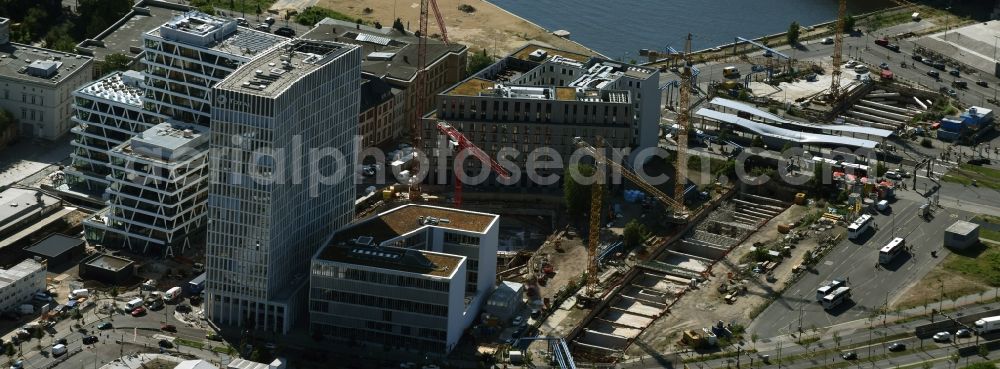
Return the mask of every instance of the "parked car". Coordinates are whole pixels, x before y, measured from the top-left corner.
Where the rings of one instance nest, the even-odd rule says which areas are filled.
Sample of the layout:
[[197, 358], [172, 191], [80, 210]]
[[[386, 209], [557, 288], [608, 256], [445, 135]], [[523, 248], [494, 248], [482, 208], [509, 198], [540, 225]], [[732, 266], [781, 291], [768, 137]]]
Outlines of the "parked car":
[[935, 71], [930, 71], [926, 72], [927, 75], [933, 78], [938, 79], [940, 78], [939, 72]]
[[159, 347], [168, 348], [173, 348], [173, 344], [168, 340], [164, 339], [160, 340], [158, 342]]
[[968, 160], [968, 164], [977, 165], [987, 165], [991, 162], [989, 158], [981, 157], [977, 158], [975, 158]]
[[257, 30], [265, 32], [270, 32], [270, 26], [267, 24], [261, 23], [256, 26], [256, 28]]
[[947, 95], [953, 98], [957, 98], [957, 92], [953, 89], [949, 89], [947, 93]]
[[10, 368], [13, 369], [23, 369], [24, 365], [24, 364], [23, 360], [17, 360], [12, 364]]
[[239, 26], [248, 27], [249, 27], [250, 24], [249, 23], [246, 19], [242, 18], [236, 18], [237, 23]]
[[50, 351], [53, 357], [57, 357], [62, 355], [66, 353], [68, 350], [65, 344], [57, 344], [53, 346], [52, 347]]
[[966, 89], [968, 87], [966, 81], [958, 80], [952, 82], [952, 86], [958, 88]]
[[133, 317], [138, 317], [144, 315], [147, 311], [145, 307], [140, 306], [130, 312]]
[[177, 331], [176, 326], [168, 324], [162, 324], [160, 329], [163, 331], [171, 332], [175, 332]]
[[924, 58], [919, 55], [914, 54], [911, 58], [916, 61], [919, 61], [922, 62]]
[[879, 68], [884, 70], [889, 69], [890, 69], [888, 64], [884, 62], [879, 65]]
[[890, 179], [894, 179], [897, 180], [902, 179], [902, 176], [898, 173], [894, 171], [888, 171], [885, 173], [885, 177]]
[[854, 69], [855, 72], [860, 74], [869, 72], [867, 67], [863, 65], [858, 65], [860, 66], [856, 66]]
[[841, 355], [844, 360], [856, 360], [858, 357], [856, 352], [852, 351], [848, 352], [846, 352]]
[[937, 333], [932, 337], [935, 342], [947, 342], [951, 341], [951, 335], [949, 332], [943, 331], [944, 332], [939, 332]]
[[963, 328], [956, 331], [955, 336], [958, 338], [965, 338], [970, 337], [972, 336], [972, 332], [968, 329]]
[[895, 352], [902, 351], [906, 350], [906, 345], [902, 343], [897, 342], [892, 344], [888, 347], [889, 351]]
[[979, 80], [975, 83], [978, 85], [984, 87], [988, 87], [988, 83], [987, 82], [982, 80]]
[[286, 27], [281, 27], [274, 31], [274, 34], [286, 37], [293, 37], [297, 34], [296, 33], [292, 28]]
[[68, 342], [66, 338], [61, 338], [57, 340], [56, 343], [66, 345]]
[[889, 44], [885, 47], [895, 52], [899, 52], [899, 46], [895, 44]]
[[89, 335], [82, 338], [82, 343], [85, 344], [92, 344], [97, 343], [99, 339], [98, 338], [97, 336]]
[[97, 329], [101, 330], [105, 330], [112, 329], [113, 327], [112, 323], [108, 322], [103, 322], [98, 325], [97, 324]]
[[959, 75], [960, 77], [960, 71], [956, 69], [948, 72], [950, 75], [958, 77]]

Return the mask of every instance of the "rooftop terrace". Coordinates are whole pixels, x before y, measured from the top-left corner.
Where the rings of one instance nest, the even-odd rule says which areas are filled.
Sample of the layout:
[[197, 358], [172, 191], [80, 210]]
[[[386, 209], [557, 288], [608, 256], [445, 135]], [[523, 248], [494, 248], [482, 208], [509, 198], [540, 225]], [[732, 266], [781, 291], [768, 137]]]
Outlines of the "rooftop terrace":
[[139, 72], [130, 70], [125, 72], [116, 72], [108, 75], [100, 79], [89, 83], [78, 89], [75, 93], [79, 95], [113, 101], [128, 105], [138, 107], [142, 106], [141, 98], [143, 94], [143, 90], [141, 86], [143, 82], [143, 75]]
[[191, 124], [182, 124], [175, 122], [165, 122], [152, 127], [118, 146], [112, 149], [112, 153], [122, 153], [126, 155], [134, 156], [153, 161], [170, 162], [187, 159], [204, 151], [199, 148], [208, 145], [209, 129], [205, 127]]
[[238, 27], [235, 20], [208, 15], [197, 11], [190, 11], [173, 18], [159, 27], [153, 29], [146, 33], [150, 37], [186, 44], [248, 59], [252, 56], [269, 49], [275, 45], [289, 39], [284, 37], [243, 27]]
[[465, 258], [461, 256], [430, 252], [413, 249], [406, 249], [391, 247], [372, 247], [356, 245], [330, 245], [317, 255], [320, 260], [338, 262], [429, 275], [440, 277], [451, 277]]
[[511, 55], [518, 59], [539, 62], [558, 56], [582, 63], [585, 63], [592, 58], [586, 55], [576, 53], [547, 47], [536, 44], [528, 44]]
[[432, 226], [481, 233], [485, 232], [491, 223], [497, 220], [497, 215], [426, 205], [405, 205], [387, 211], [349, 226], [337, 231], [334, 237], [334, 243], [344, 243], [362, 237], [372, 237], [374, 246], [389, 240], [425, 227]]
[[320, 67], [355, 48], [354, 46], [331, 42], [299, 39], [295, 39], [271, 50], [267, 53], [242, 66], [225, 79], [217, 84], [216, 88], [268, 97], [277, 96], [295, 81], [311, 73]]

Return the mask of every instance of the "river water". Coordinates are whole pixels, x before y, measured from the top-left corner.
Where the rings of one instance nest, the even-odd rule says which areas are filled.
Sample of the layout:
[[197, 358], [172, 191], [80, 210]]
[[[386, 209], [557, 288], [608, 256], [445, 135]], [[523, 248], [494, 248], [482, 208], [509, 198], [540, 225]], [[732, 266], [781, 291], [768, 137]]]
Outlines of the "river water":
[[[836, 19], [837, 0], [487, 0], [502, 8], [552, 31], [562, 29], [572, 32], [570, 38], [611, 58], [637, 59], [638, 49], [663, 50], [668, 45], [682, 51], [686, 34], [691, 32], [693, 49], [697, 50], [731, 42], [738, 36], [754, 38], [787, 30], [790, 23], [796, 21], [803, 25], [812, 25]], [[889, 0], [848, 1], [848, 11], [855, 14], [891, 7], [893, 3]]]

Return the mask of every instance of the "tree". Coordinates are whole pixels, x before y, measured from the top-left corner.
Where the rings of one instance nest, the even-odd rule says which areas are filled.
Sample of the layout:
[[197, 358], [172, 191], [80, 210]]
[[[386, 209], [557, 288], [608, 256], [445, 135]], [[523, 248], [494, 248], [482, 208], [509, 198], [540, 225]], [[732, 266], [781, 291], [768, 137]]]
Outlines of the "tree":
[[76, 43], [71, 36], [72, 23], [64, 23], [54, 27], [45, 35], [45, 43], [48, 48], [66, 52], [75, 52]]
[[856, 24], [856, 20], [854, 16], [851, 14], [847, 14], [844, 18], [843, 30], [847, 33], [852, 33], [854, 30]]
[[95, 68], [100, 75], [105, 75], [112, 72], [129, 70], [133, 62], [133, 59], [127, 55], [120, 53], [113, 53], [106, 56], [104, 61], [99, 61], [95, 66]]
[[635, 219], [631, 219], [625, 226], [623, 232], [625, 247], [628, 249], [634, 248], [640, 246], [642, 242], [646, 237], [647, 231], [644, 225]]
[[978, 346], [978, 354], [984, 358], [988, 357], [990, 351], [985, 344], [983, 344]]
[[[78, 37], [93, 37], [104, 31], [132, 9], [133, 4], [133, 0], [79, 0], [76, 8], [80, 14], [78, 28], [77, 26]], [[192, 6], [196, 2], [207, 2], [204, 0], [194, 0]]]
[[564, 179], [564, 198], [568, 213], [573, 217], [577, 217], [585, 213], [590, 209], [591, 191], [591, 185], [583, 185], [576, 182], [576, 178], [587, 178], [593, 176], [595, 171], [593, 166], [582, 164], [577, 164], [567, 168], [566, 175]]
[[485, 49], [483, 49], [478, 53], [474, 53], [470, 59], [469, 59], [467, 71], [469, 75], [474, 74], [480, 71], [493, 64], [494, 60], [491, 56], [488, 55]]
[[756, 333], [752, 333], [750, 339], [753, 345], [753, 349], [756, 350], [756, 343], [759, 339], [759, 335]]
[[884, 175], [888, 170], [888, 168], [881, 162], [876, 165], [876, 176], [880, 177]]
[[396, 18], [393, 23], [392, 28], [404, 34], [406, 33], [405, 27], [403, 23], [400, 18]]
[[788, 30], [786, 34], [786, 38], [789, 44], [795, 46], [798, 42], [800, 34], [800, 25], [796, 22], [793, 21], [790, 25]]

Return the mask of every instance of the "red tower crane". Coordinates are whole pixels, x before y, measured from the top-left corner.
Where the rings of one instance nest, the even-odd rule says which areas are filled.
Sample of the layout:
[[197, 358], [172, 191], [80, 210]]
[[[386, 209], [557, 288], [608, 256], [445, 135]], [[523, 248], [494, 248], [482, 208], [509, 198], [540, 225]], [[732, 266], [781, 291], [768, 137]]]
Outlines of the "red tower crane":
[[[469, 155], [474, 156], [483, 162], [489, 164], [492, 171], [502, 178], [509, 179], [511, 174], [508, 170], [504, 168], [487, 154], [468, 139], [460, 132], [448, 123], [444, 122], [437, 122], [437, 129], [448, 137], [453, 141], [458, 152], [467, 151]], [[464, 157], [456, 156], [453, 168], [455, 178], [454, 203], [456, 207], [461, 206], [462, 198], [462, 183], [459, 178], [459, 174]]]
[[[428, 13], [433, 10], [443, 41], [449, 43], [446, 26], [435, 0], [421, 0], [419, 21], [418, 40], [418, 50], [417, 71], [411, 92], [414, 96], [414, 105], [411, 111], [410, 128], [410, 137], [412, 146], [417, 150], [423, 150], [422, 141], [422, 129], [421, 120], [423, 116], [429, 94], [425, 69], [427, 65], [427, 40], [429, 36], [428, 23]], [[419, 191], [412, 182], [409, 191], [410, 198], [413, 199]], [[415, 173], [420, 168], [414, 168]]]

